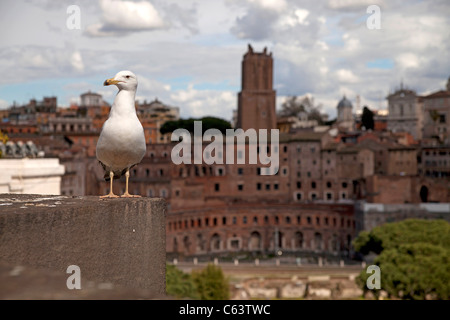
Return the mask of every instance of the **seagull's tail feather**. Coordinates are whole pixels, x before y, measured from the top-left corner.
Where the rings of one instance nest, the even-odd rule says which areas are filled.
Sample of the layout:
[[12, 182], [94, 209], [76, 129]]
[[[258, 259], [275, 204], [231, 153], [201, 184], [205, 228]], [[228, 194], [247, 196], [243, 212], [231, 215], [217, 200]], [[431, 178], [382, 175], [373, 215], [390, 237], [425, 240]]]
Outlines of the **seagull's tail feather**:
[[[122, 171], [118, 171], [114, 172], [114, 179], [118, 179], [124, 175], [126, 173], [127, 169], [127, 168], [123, 169]], [[109, 171], [105, 171], [104, 178], [106, 182], [110, 181], [110, 176]]]
[[[109, 182], [110, 180], [110, 172], [106, 165], [99, 161], [105, 171], [104, 176], [105, 181]], [[126, 174], [127, 168], [122, 169], [124, 170], [114, 171], [114, 179], [118, 179], [124, 175]], [[130, 169], [135, 166], [138, 164], [135, 164], [131, 166]]]

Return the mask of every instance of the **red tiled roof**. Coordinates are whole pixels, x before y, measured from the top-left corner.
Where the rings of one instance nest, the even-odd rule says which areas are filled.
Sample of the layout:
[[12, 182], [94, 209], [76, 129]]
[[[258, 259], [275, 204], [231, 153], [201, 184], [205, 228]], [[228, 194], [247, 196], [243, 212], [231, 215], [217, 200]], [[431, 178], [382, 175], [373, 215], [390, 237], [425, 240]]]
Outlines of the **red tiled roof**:
[[426, 96], [422, 96], [423, 99], [430, 99], [437, 98], [450, 97], [450, 91], [441, 90], [436, 92], [435, 92]]

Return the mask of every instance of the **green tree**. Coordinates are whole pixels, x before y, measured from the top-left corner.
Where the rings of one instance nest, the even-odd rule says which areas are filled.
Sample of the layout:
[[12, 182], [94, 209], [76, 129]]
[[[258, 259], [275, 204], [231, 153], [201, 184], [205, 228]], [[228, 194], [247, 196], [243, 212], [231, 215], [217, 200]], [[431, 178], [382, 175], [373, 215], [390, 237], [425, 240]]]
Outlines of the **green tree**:
[[167, 294], [176, 298], [187, 298], [198, 299], [199, 295], [194, 281], [191, 275], [183, 272], [177, 268], [173, 265], [166, 264], [166, 290]]
[[170, 133], [174, 131], [179, 128], [188, 130], [190, 133], [194, 133], [194, 121], [202, 121], [202, 134], [209, 129], [217, 129], [226, 135], [226, 129], [231, 129], [231, 124], [227, 121], [219, 118], [213, 117], [205, 117], [197, 119], [193, 118], [176, 120], [177, 121], [168, 121], [163, 124], [160, 128], [160, 132], [163, 134]]
[[361, 120], [362, 124], [363, 127], [367, 130], [374, 130], [374, 125], [375, 127], [374, 120], [374, 113], [366, 106], [364, 106]]
[[291, 96], [284, 101], [281, 106], [281, 109], [279, 113], [280, 116], [290, 117], [292, 116], [298, 118], [303, 111], [308, 115], [308, 120], [316, 120], [319, 125], [323, 124], [322, 116], [320, 112], [322, 106], [321, 104], [317, 105], [314, 104], [314, 98], [306, 96], [302, 98], [295, 96]]
[[201, 300], [228, 300], [230, 295], [229, 290], [229, 284], [222, 271], [220, 267], [209, 264], [206, 268], [199, 272], [194, 272], [193, 275], [194, 283], [195, 281]]
[[[354, 242], [355, 249], [361, 253], [366, 254], [372, 251], [378, 254], [374, 262], [381, 269], [381, 288], [387, 292], [389, 296], [404, 299], [450, 299], [450, 224], [443, 220], [429, 220], [409, 219], [400, 222], [386, 224], [375, 228], [369, 232], [361, 232]], [[356, 282], [366, 291], [366, 280], [370, 275], [363, 269]], [[378, 291], [372, 291], [376, 296]]]
[[[1, 143], [6, 144], [8, 142], [9, 138], [6, 133], [3, 133], [0, 129], [0, 142], [3, 142]], [[3, 156], [2, 153], [1, 149], [0, 152], [0, 159]]]

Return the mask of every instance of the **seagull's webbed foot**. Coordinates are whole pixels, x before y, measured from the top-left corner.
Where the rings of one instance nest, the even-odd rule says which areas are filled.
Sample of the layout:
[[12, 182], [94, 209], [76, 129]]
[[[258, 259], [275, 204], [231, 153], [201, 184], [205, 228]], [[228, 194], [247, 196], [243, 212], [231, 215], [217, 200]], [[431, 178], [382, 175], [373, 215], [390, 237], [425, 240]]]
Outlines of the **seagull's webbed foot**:
[[126, 198], [139, 198], [142, 196], [138, 195], [132, 195], [127, 192], [126, 192], [122, 195], [121, 196], [121, 197]]
[[102, 196], [100, 196], [100, 199], [111, 198], [119, 198], [119, 196], [114, 194], [113, 191], [113, 183], [114, 175], [113, 171], [110, 170], [110, 189], [109, 194]]
[[110, 192], [108, 195], [100, 196], [100, 199], [113, 198], [119, 198], [119, 196], [114, 194], [115, 193]]
[[127, 168], [127, 170], [125, 174], [126, 178], [126, 184], [125, 193], [120, 197], [129, 198], [137, 198], [142, 196], [136, 195], [131, 195], [128, 191], [129, 178], [130, 174], [129, 172], [129, 168]]

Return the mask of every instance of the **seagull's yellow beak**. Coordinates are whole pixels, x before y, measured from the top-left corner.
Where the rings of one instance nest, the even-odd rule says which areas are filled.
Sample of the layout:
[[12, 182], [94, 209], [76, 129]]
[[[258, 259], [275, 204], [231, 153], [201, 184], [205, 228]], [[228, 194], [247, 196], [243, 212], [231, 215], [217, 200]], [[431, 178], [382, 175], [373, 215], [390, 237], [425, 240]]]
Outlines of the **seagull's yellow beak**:
[[106, 86], [116, 84], [122, 81], [116, 80], [114, 78], [110, 78], [110, 79], [105, 80], [103, 85]]

